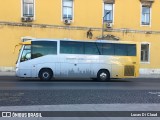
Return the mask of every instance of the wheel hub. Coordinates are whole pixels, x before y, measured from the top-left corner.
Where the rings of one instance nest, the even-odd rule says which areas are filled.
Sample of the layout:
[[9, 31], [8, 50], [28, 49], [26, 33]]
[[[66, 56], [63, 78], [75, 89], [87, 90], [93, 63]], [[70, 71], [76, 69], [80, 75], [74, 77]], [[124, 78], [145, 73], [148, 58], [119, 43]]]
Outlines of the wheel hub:
[[49, 73], [48, 72], [44, 72], [43, 74], [43, 78], [47, 79], [49, 77]]
[[100, 77], [102, 80], [106, 80], [107, 76], [107, 74], [106, 73], [102, 73], [101, 72]]

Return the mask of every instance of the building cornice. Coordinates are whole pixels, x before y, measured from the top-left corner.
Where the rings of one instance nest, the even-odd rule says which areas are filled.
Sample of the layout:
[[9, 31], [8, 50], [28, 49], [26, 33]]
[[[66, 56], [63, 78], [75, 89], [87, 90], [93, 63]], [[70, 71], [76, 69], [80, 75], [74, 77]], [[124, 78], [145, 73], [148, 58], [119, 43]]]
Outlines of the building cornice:
[[154, 1], [155, 0], [141, 0], [139, 1], [143, 4], [142, 5], [146, 6], [151, 7]]
[[103, 3], [114, 4], [115, 2], [115, 0], [102, 0], [105, 2]]
[[[38, 28], [52, 28], [61, 29], [76, 30], [84, 30], [88, 31], [90, 29], [93, 31], [100, 31], [103, 29], [101, 28], [95, 27], [91, 27], [87, 26], [89, 27], [73, 26], [58, 25], [46, 24], [38, 24], [28, 23], [16, 22], [12, 22], [0, 21], [0, 26], [10, 26], [23, 27]], [[108, 28], [110, 29], [105, 29], [104, 32], [118, 32], [127, 33], [125, 34], [129, 33], [133, 33], [148, 34], [160, 34], [160, 31], [146, 30], [138, 30], [130, 28]]]

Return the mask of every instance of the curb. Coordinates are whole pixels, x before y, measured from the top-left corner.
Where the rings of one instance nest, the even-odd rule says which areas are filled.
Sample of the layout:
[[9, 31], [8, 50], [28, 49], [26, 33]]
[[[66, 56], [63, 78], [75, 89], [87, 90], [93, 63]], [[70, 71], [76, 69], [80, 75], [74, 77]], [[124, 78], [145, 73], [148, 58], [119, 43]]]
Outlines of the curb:
[[5, 72], [4, 71], [2, 72], [1, 70], [0, 75], [1, 76], [16, 76], [16, 75], [15, 71], [11, 71]]

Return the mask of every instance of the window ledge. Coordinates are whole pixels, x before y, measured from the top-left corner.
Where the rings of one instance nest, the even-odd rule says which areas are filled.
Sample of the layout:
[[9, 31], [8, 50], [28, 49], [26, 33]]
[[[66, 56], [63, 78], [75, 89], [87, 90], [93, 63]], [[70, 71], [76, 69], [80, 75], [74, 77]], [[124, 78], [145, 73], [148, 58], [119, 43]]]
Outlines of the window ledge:
[[141, 27], [150, 27], [152, 25], [150, 24], [148, 25], [142, 24], [141, 23]]
[[142, 64], [150, 64], [150, 62], [139, 62]]

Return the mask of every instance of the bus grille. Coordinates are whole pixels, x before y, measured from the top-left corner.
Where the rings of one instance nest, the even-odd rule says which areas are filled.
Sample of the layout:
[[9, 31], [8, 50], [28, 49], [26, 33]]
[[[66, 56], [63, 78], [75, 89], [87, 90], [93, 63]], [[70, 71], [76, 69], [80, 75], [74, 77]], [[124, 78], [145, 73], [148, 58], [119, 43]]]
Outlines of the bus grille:
[[135, 70], [134, 66], [132, 65], [133, 66], [129, 65], [126, 65], [124, 68], [124, 76], [134, 76]]

